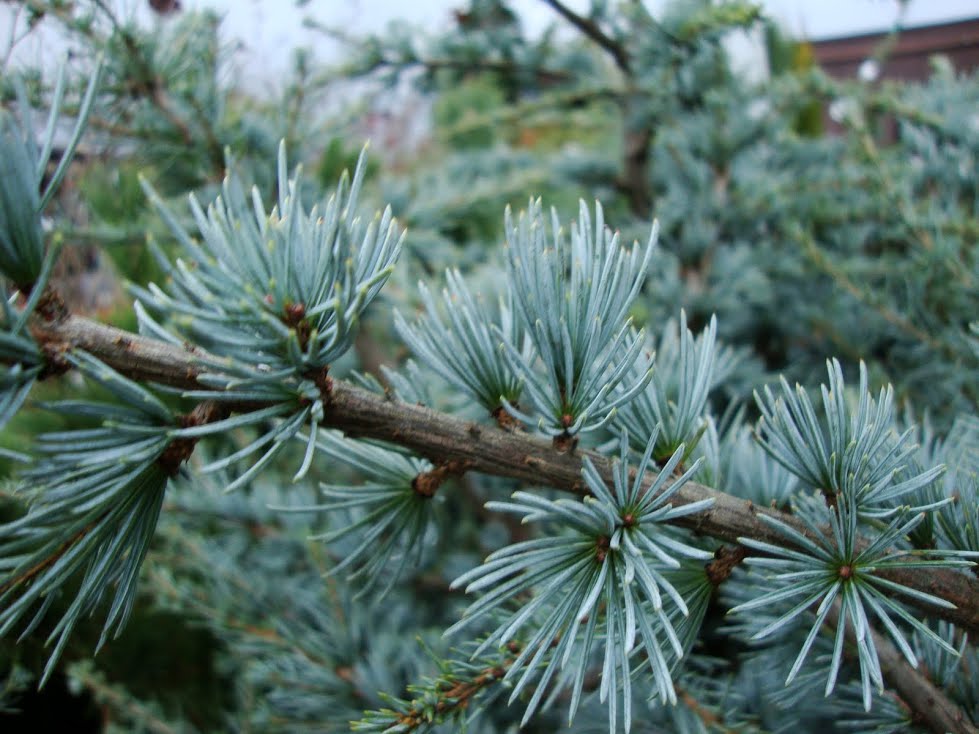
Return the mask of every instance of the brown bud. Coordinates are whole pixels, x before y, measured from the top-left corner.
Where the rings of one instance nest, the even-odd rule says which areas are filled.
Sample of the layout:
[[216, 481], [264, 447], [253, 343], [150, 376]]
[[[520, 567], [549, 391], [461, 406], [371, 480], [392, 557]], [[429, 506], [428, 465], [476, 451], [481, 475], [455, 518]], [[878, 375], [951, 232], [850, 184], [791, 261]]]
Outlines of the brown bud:
[[168, 15], [180, 11], [182, 8], [180, 0], [148, 0], [148, 3], [151, 9], [160, 15]]

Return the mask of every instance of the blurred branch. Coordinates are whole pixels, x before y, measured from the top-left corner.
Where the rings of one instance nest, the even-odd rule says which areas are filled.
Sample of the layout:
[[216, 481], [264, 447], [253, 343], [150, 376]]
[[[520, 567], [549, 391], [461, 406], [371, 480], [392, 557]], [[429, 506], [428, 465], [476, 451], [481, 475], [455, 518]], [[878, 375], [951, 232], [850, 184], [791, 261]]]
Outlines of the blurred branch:
[[[104, 0], [92, 0], [109, 21], [114, 31], [122, 41], [137, 72], [135, 80], [136, 86], [133, 91], [138, 92], [152, 103], [175, 129], [187, 147], [194, 146], [198, 136], [185, 119], [178, 114], [164, 79], [157, 74], [142, 48], [133, 35], [119, 20]], [[208, 158], [218, 178], [224, 173], [224, 149], [217, 137], [210, 119], [193, 96], [188, 94], [186, 101], [193, 112], [194, 121], [203, 137]]]
[[630, 60], [624, 46], [609, 36], [592, 20], [577, 14], [559, 0], [542, 0], [586, 36], [611, 55], [617, 67], [627, 76], [631, 76]]

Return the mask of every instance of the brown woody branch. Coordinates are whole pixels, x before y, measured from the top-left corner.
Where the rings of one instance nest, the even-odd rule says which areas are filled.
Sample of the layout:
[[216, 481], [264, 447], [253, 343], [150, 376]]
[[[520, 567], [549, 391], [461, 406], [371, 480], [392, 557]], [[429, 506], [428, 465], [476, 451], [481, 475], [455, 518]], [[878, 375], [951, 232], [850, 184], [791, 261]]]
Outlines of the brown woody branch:
[[612, 38], [593, 20], [576, 13], [559, 0], [544, 0], [545, 3], [588, 38], [609, 54], [628, 82], [629, 93], [621, 100], [624, 150], [622, 177], [618, 184], [628, 198], [631, 211], [639, 217], [647, 218], [652, 208], [652, 193], [650, 187], [648, 169], [653, 136], [651, 123], [647, 122], [635, 129], [630, 128], [630, 121], [635, 115], [635, 107], [645, 104], [632, 84], [633, 72], [629, 55], [623, 43]]
[[464, 475], [468, 468], [467, 462], [451, 460], [440, 464], [428, 471], [418, 474], [412, 482], [412, 488], [420, 496], [430, 498], [434, 496], [440, 486], [451, 477]]
[[709, 580], [714, 587], [718, 587], [731, 576], [735, 568], [741, 564], [749, 554], [748, 548], [740, 544], [731, 548], [724, 546], [719, 547], [715, 552], [715, 558], [705, 566], [705, 571]]
[[[910, 712], [914, 723], [937, 734], [979, 734], [979, 730], [968, 718], [963, 711], [935, 685], [924, 670], [912, 667], [891, 640], [872, 628], [870, 632], [877, 653], [882, 675]], [[837, 599], [824, 622], [830, 629], [835, 630], [840, 622], [840, 605]], [[852, 623], [847, 625], [846, 638], [849, 645], [855, 645], [856, 641]]]
[[[979, 734], [979, 730], [969, 721], [964, 712], [935, 685], [923, 669], [912, 667], [904, 656], [889, 639], [872, 628], [871, 633], [883, 676], [896, 693], [900, 701], [909, 711], [914, 722], [938, 734], [949, 732], [956, 734]], [[705, 565], [705, 571], [714, 588], [718, 587], [732, 575], [734, 569], [744, 561], [749, 551], [744, 545], [738, 545], [731, 548], [722, 545], [715, 553], [715, 560]], [[840, 604], [837, 600], [833, 605], [824, 624], [831, 636], [840, 621]], [[678, 689], [678, 694], [707, 723], [719, 723], [709, 721], [696, 707], [696, 701], [692, 699], [688, 701]], [[853, 625], [848, 625], [846, 632], [848, 643], [855, 645]], [[850, 650], [847, 657], [853, 657]]]
[[559, 0], [544, 0], [544, 2], [596, 44], [611, 55], [617, 67], [628, 76], [631, 72], [629, 57], [623, 45], [612, 38], [596, 23], [591, 19], [582, 16], [576, 13]]
[[[441, 466], [453, 461], [468, 470], [516, 479], [532, 485], [552, 487], [579, 494], [587, 493], [581, 477], [582, 458], [587, 455], [607, 482], [612, 480], [611, 461], [593, 452], [559, 453], [545, 440], [522, 433], [503, 431], [491, 425], [469, 422], [422, 406], [398, 403], [336, 379], [326, 397], [328, 408], [322, 425], [340, 430], [348, 436], [378, 439], [403, 446]], [[202, 373], [201, 354], [73, 316], [52, 322], [35, 321], [31, 332], [47, 353], [74, 348], [83, 349], [131, 379], [191, 389], [198, 388], [197, 377]], [[761, 514], [771, 516], [813, 538], [813, 532], [790, 515], [746, 501], [690, 481], [673, 496], [672, 504], [677, 507], [712, 498], [711, 508], [676, 519], [676, 525], [731, 543], [742, 537], [784, 547], [793, 547], [788, 540], [759, 518]], [[979, 579], [955, 569], [878, 569], [877, 575], [915, 590], [925, 592], [954, 604], [954, 608], [939, 607], [910, 596], [901, 599], [929, 616], [946, 620], [973, 635], [979, 636]], [[230, 409], [254, 410], [257, 406], [226, 406]]]
[[912, 667], [893, 643], [878, 632], [871, 631], [884, 677], [910, 711], [914, 722], [938, 734], [949, 732], [956, 734], [979, 734], [979, 729], [968, 719], [963, 710], [947, 697], [944, 692], [933, 683], [923, 670]]

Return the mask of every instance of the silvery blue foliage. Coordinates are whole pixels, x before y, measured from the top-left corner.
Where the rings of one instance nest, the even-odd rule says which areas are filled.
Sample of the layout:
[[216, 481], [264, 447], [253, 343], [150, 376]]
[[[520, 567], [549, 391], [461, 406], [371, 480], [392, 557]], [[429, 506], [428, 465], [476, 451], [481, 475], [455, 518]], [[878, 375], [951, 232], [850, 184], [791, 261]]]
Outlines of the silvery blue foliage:
[[[430, 462], [364, 442], [345, 440], [336, 432], [321, 429], [316, 439], [317, 450], [334, 461], [354, 469], [366, 482], [354, 485], [347, 483], [320, 483], [319, 491], [327, 500], [319, 504], [288, 509], [288, 511], [332, 513], [331, 517], [338, 518], [337, 527], [313, 537], [338, 547], [340, 541], [351, 536], [353, 543], [343, 548], [343, 559], [331, 571], [331, 575], [344, 572], [348, 579], [362, 586], [365, 593], [383, 582], [382, 593], [388, 592], [409, 564], [417, 567], [427, 544], [426, 540], [433, 518], [434, 506], [441, 500], [418, 489], [416, 479], [433, 468]], [[397, 562], [396, 569], [389, 568], [393, 561]]]
[[864, 516], [888, 516], [896, 512], [894, 502], [927, 486], [943, 473], [944, 467], [938, 466], [907, 477], [915, 447], [910, 441], [914, 430], [909, 428], [899, 435], [896, 430], [893, 403], [893, 387], [882, 388], [876, 401], [869, 392], [866, 366], [861, 362], [857, 404], [848, 403], [841, 367], [837, 360], [827, 363], [829, 386], [821, 386], [823, 418], [818, 417], [805, 389], [798, 385], [792, 390], [785, 379], [781, 380], [782, 394], [778, 397], [766, 386], [763, 397], [755, 396], [762, 415], [759, 431], [760, 441], [771, 456], [802, 481], [807, 488], [820, 490], [830, 501], [837, 496], [848, 496], [854, 509]]
[[[706, 425], [703, 414], [712, 384], [715, 359], [716, 319], [712, 318], [706, 330], [696, 339], [687, 327], [685, 313], [681, 312], [678, 330], [673, 322], [668, 323], [656, 348], [653, 375], [646, 387], [617, 413], [616, 421], [638, 444], [633, 447], [641, 451], [643, 438], [657, 432], [659, 442], [653, 455], [658, 461], [670, 456], [683, 443], [691, 450], [696, 445]], [[632, 377], [637, 378], [643, 366], [632, 367]]]
[[748, 499], [760, 506], [783, 507], [798, 489], [799, 479], [762, 448], [755, 438], [754, 432], [750, 426], [742, 425], [728, 433], [722, 445], [720, 463], [725, 469], [724, 479], [720, 487], [736, 496]]
[[[953, 425], [944, 441], [932, 441], [928, 451], [922, 450], [922, 459], [928, 464], [941, 462], [950, 468], [943, 477], [928, 488], [927, 498], [940, 505], [934, 515], [935, 525], [943, 547], [979, 552], [979, 418], [972, 416], [961, 416]], [[943, 502], [948, 497], [952, 498], [952, 502]]]
[[366, 156], [362, 154], [352, 181], [344, 174], [334, 195], [307, 213], [301, 199], [299, 174], [289, 179], [284, 142], [278, 150], [278, 201], [268, 213], [256, 187], [247, 195], [237, 177], [226, 176], [221, 195], [205, 210], [191, 194], [190, 206], [203, 241], [194, 240], [149, 184], [143, 185], [188, 259], [168, 268], [168, 292], [155, 286], [135, 292], [158, 312], [176, 315], [171, 327], [227, 361], [218, 365], [241, 364], [270, 376], [255, 380], [255, 391], [289, 377], [297, 381], [307, 372], [325, 369], [349, 347], [357, 320], [391, 273], [403, 239], [389, 208], [366, 223], [357, 208], [366, 168]]
[[[330, 568], [320, 543], [304, 539], [296, 516], [270, 510], [264, 504], [269, 495], [224, 494], [219, 491], [201, 493], [202, 488], [178, 481], [170, 500], [181, 512], [162, 521], [156, 563], [150, 569], [150, 578], [160, 586], [163, 603], [193, 611], [238, 661], [238, 692], [249, 705], [243, 716], [256, 730], [288, 734], [298, 731], [346, 732], [366, 706], [381, 707], [386, 701], [377, 691], [400, 691], [427, 671], [427, 659], [419, 653], [419, 636], [429, 644], [439, 643], [437, 632], [424, 626], [403, 597], [386, 599], [383, 605], [360, 599], [336, 578], [323, 579], [322, 573]], [[187, 530], [209, 523], [213, 531], [207, 539]], [[398, 623], [401, 634], [378, 633], [388, 623]], [[262, 532], [246, 541], [239, 531], [245, 526]]]
[[[47, 178], [46, 173], [54, 147], [58, 121], [65, 96], [66, 79], [64, 65], [60, 67], [53, 94], [49, 116], [38, 147], [33, 138], [34, 125], [22, 83], [18, 90], [22, 122], [19, 126], [7, 111], [0, 109], [0, 160], [4, 160], [4, 174], [0, 179], [0, 271], [27, 295], [32, 290], [43, 290], [43, 273], [52, 267], [57, 248], [45, 247], [41, 223], [41, 215], [64, 179], [85, 128], [100, 80], [102, 65], [99, 59], [90, 78], [87, 90], [80, 104], [73, 130], [53, 173]], [[40, 287], [33, 288], [40, 281]]]
[[[759, 588], [757, 596], [730, 609], [732, 614], [777, 608], [779, 603], [790, 600], [794, 605], [769, 622], [755, 625], [751, 640], [763, 639], [787, 629], [791, 622], [810, 611], [815, 604], [815, 619], [786, 679], [786, 685], [796, 678], [831, 612], [835, 615], [835, 640], [825, 687], [825, 696], [833, 692], [843, 659], [844, 642], [849, 627], [856, 639], [864, 709], [870, 710], [874, 690], [883, 693], [884, 683], [870, 620], [876, 619], [913, 667], [918, 662], [906, 636], [894, 620], [902, 621], [955, 655], [955, 650], [892, 596], [894, 591], [944, 607], [950, 602], [921, 591], [909, 588], [881, 576], [879, 572], [892, 568], [964, 567], [974, 565], [958, 552], [946, 550], [916, 550], [908, 547], [907, 536], [925, 519], [925, 513], [897, 512], [869, 538], [860, 531], [858, 496], [841, 492], [830, 507], [817, 497], [803, 497], [794, 505], [794, 513], [804, 525], [798, 529], [762, 513], [757, 517], [791, 541], [797, 550], [740, 537], [739, 542], [767, 556], [749, 556], [745, 562], [752, 567], [766, 569], [771, 584]], [[828, 524], [831, 532], [828, 536], [822, 529]]]
[[[630, 478], [629, 437], [622, 435], [619, 458], [613, 463], [611, 489], [590, 459], [586, 458], [582, 476], [592, 494], [582, 501], [565, 499], [550, 500], [527, 492], [515, 492], [512, 502], [490, 502], [487, 508], [522, 515], [524, 522], [541, 523], [551, 531], [548, 536], [511, 545], [491, 554], [482, 565], [456, 579], [452, 585], [486, 593], [466, 610], [465, 617], [446, 634], [488, 619], [497, 625], [476, 652], [520, 639], [521, 652], [503, 679], [513, 682], [511, 702], [534, 681], [536, 686], [523, 719], [525, 723], [536, 711], [555, 676], [557, 688], [571, 687], [569, 720], [574, 718], [588, 669], [596, 656], [601, 655], [600, 699], [608, 701], [610, 729], [615, 730], [621, 705], [626, 731], [631, 727], [632, 650], [640, 647], [653, 678], [655, 694], [664, 702], [676, 703], [671, 666], [684, 655], [688, 642], [678, 632], [681, 620], [693, 614], [686, 601], [669, 577], [671, 571], [681, 570], [681, 559], [711, 559], [713, 554], [679, 540], [662, 523], [704, 509], [712, 500], [674, 507], [668, 501], [697, 470], [697, 463], [674, 478], [684, 451], [678, 450], [649, 486], [644, 481], [656, 440], [654, 433]], [[693, 591], [688, 598], [700, 600], [693, 613], [695, 621], [703, 615], [707, 598]], [[514, 610], [513, 599], [527, 592], [533, 596]], [[701, 588], [710, 588], [705, 576], [701, 576]]]
[[630, 401], [652, 376], [648, 367], [635, 371], [632, 365], [648, 362], [642, 358], [643, 334], [632, 329], [627, 313], [643, 282], [657, 238], [656, 223], [644, 248], [637, 243], [628, 249], [619, 244], [619, 235], [606, 228], [602, 207], [597, 204], [594, 224], [585, 203], [580, 203], [578, 221], [571, 225], [570, 242], [553, 209], [548, 226], [540, 200], [534, 201], [515, 219], [508, 207], [505, 219], [507, 274], [516, 312], [535, 348], [529, 358], [520, 343], [503, 342], [523, 381], [527, 407], [519, 410], [508, 401], [503, 404], [513, 416], [551, 436], [568, 436], [597, 429], [610, 421], [618, 407]]
[[[100, 80], [102, 65], [98, 62], [78, 110], [74, 128], [53, 173], [47, 175], [65, 92], [66, 78], [64, 64], [59, 69], [48, 118], [39, 147], [33, 138], [34, 124], [22, 82], [18, 79], [18, 103], [22, 118], [20, 126], [6, 110], [0, 108], [0, 159], [3, 163], [3, 174], [0, 178], [0, 273], [16, 288], [12, 294], [0, 288], [0, 358], [4, 362], [0, 377], [0, 429], [19, 410], [42, 370], [43, 359], [26, 328], [27, 321], [44, 294], [62, 244], [59, 237], [46, 245], [41, 219], [43, 212], [62, 183], [86, 126]], [[19, 295], [25, 300], [21, 305], [14, 305]]]
[[189, 203], [203, 241], [193, 238], [147, 182], [143, 186], [188, 259], [165, 264], [168, 274], [167, 291], [155, 285], [133, 289], [147, 307], [170, 318], [164, 328], [138, 303], [137, 312], [143, 332], [171, 342], [188, 339], [206, 349], [209, 356], [202, 359], [209, 372], [198, 379], [206, 389], [183, 393], [188, 397], [226, 401], [273, 401], [269, 407], [179, 431], [176, 435], [190, 439], [271, 420], [276, 423], [245, 448], [211, 463], [204, 470], [217, 472], [261, 449], [262, 457], [230, 484], [228, 490], [247, 484], [304, 426], [309, 428], [304, 459], [294, 478], [299, 479], [309, 470], [316, 448], [316, 430], [323, 416], [322, 392], [330, 365], [350, 347], [358, 319], [391, 274], [403, 240], [389, 207], [366, 224], [356, 209], [367, 165], [364, 151], [351, 183], [344, 173], [334, 195], [307, 213], [301, 200], [299, 174], [289, 179], [284, 142], [278, 150], [278, 200], [268, 214], [256, 187], [248, 198], [236, 176], [226, 176], [221, 194], [205, 211], [192, 194]]
[[24, 636], [41, 624], [68, 578], [80, 577], [80, 583], [72, 601], [48, 634], [47, 642], [55, 642], [42, 680], [51, 675], [77, 623], [110, 602], [98, 647], [123, 629], [135, 602], [139, 571], [154, 533], [169, 475], [159, 461], [170, 443], [176, 420], [168, 407], [149, 390], [125, 378], [81, 351], [69, 358], [74, 367], [107, 390], [116, 402], [62, 401], [49, 406], [53, 411], [96, 420], [96, 427], [41, 434], [37, 442], [38, 462], [23, 473], [30, 507], [25, 516], [0, 526], [0, 570], [4, 579], [0, 586], [0, 636], [27, 619]]
[[[377, 369], [377, 404], [418, 403], [454, 416], [499, 409], [558, 441], [553, 466], [585, 465], [564, 500], [546, 486], [478, 507], [516, 489], [509, 477], [467, 475], [430, 497], [417, 484], [449, 469], [397, 448], [320, 431], [334, 382], [355, 359], [348, 348], [364, 310], [387, 278], [400, 242], [385, 213], [374, 231], [354, 213], [363, 167], [317, 215], [300, 206], [299, 175], [290, 182], [282, 154], [273, 211], [231, 179], [211, 206], [192, 205], [198, 237], [168, 212], [182, 260], [166, 267], [171, 281], [137, 291], [143, 333], [197, 353], [208, 370], [198, 388], [160, 403], [152, 390], [116, 379], [79, 353], [68, 363], [113, 385], [121, 404], [62, 403], [60, 409], [96, 419], [97, 427], [41, 437], [39, 463], [24, 476], [42, 490], [28, 516], [0, 529], [1, 568], [17, 583], [0, 582], [0, 613], [30, 626], [29, 608], [60, 612], [52, 597], [79, 584], [59, 645], [81, 611], [104, 599], [116, 631], [167, 484], [201, 437], [188, 468], [213, 472], [170, 493], [146, 572], [153, 601], [208, 623], [232, 686], [234, 726], [260, 731], [345, 731], [351, 728], [372, 732], [513, 734], [522, 716], [536, 731], [608, 732], [624, 723], [635, 733], [733, 731], [796, 734], [843, 722], [857, 730], [901, 731], [915, 723], [889, 678], [885, 645], [915, 660], [972, 723], [979, 722], [976, 648], [959, 629], [911, 618], [896, 571], [918, 580], [943, 564], [973, 584], [957, 551], [975, 551], [979, 528], [972, 420], [977, 394], [975, 219], [976, 79], [944, 72], [938, 84], [855, 91], [812, 70], [780, 75], [760, 88], [737, 79], [725, 60], [720, 35], [757, 19], [757, 6], [741, 1], [677, 3], [656, 19], [639, 3], [592, 2], [581, 39], [527, 38], [506, 1], [472, 0], [444, 38], [403, 28], [351, 50], [351, 64], [393, 78], [411, 66], [427, 88], [449, 93], [472, 80], [503, 98], [435, 135], [439, 165], [382, 174], [413, 228], [411, 268], [448, 274], [443, 298], [422, 288], [424, 312], [397, 325], [419, 362]], [[250, 105], [218, 84], [214, 23], [189, 18], [151, 36], [143, 67], [128, 56], [140, 43], [135, 27], [113, 26], [112, 46], [126, 46], [108, 91], [138, 142], [138, 159], [166, 190], [215, 173], [225, 143], [264, 166], [285, 118], [290, 141], [301, 136], [300, 99], [269, 105], [285, 113], [241, 131], [231, 118]], [[946, 438], [914, 450], [911, 434], [894, 426], [892, 394], [847, 389], [835, 365], [821, 401], [784, 386], [759, 399], [758, 444], [737, 402], [774, 366], [801, 382], [833, 350], [896, 380], [896, 396], [934, 410]], [[662, 266], [642, 246], [622, 249], [597, 210], [582, 207], [569, 235], [533, 201], [524, 218], [506, 217], [507, 276], [482, 299], [471, 270], [498, 234], [499, 209], [540, 186], [555, 200], [600, 195], [625, 231], [642, 234], [653, 209], [663, 224]], [[0, 421], [16, 412], [34, 379], [60, 369], [61, 344], [35, 344], [30, 332], [45, 329], [31, 302], [6, 297], [0, 348], [8, 373], [0, 383]], [[8, 184], [28, 206], [4, 209], [0, 237], [20, 230], [29, 246], [0, 264], [37, 273], [36, 198], [15, 151]], [[821, 136], [802, 124], [800, 109], [834, 96], [849, 99], [846, 137]], [[457, 577], [483, 593], [455, 629], [473, 633], [449, 651], [438, 637], [465, 612]], [[474, 424], [465, 449], [499, 438], [543, 450], [538, 437]], [[180, 400], [223, 405], [227, 415], [203, 425], [168, 410]], [[869, 122], [880, 113], [896, 118], [903, 140], [876, 150]], [[271, 506], [313, 503], [326, 496], [312, 529]], [[716, 520], [736, 508], [755, 534], [739, 543]], [[609, 463], [577, 445], [587, 431], [615, 442]], [[494, 142], [480, 149], [445, 149], [469, 125]], [[368, 590], [386, 587], [383, 604], [359, 604], [343, 571]], [[118, 522], [97, 545], [77, 529], [80, 521]], [[695, 481], [723, 490], [714, 506], [678, 503], [709, 492]], [[284, 477], [272, 461], [293, 455], [301, 467]], [[720, 547], [696, 532], [701, 520], [730, 545]], [[417, 446], [410, 421], [388, 437]], [[519, 455], [500, 472], [534, 473]], [[660, 339], [646, 339], [628, 325], [630, 315]], [[717, 628], [719, 605], [739, 610]], [[261, 455], [249, 470], [235, 474], [240, 459]], [[128, 226], [142, 237], [139, 206]], [[234, 496], [206, 490], [248, 485]], [[716, 328], [737, 347], [714, 344]]]
[[495, 307], [479, 294], [473, 295], [458, 270], [449, 268], [446, 272], [447, 287], [443, 290], [441, 310], [423, 283], [419, 283], [419, 293], [426, 312], [412, 327], [396, 310], [395, 326], [404, 341], [427, 367], [438, 374], [456, 389], [473, 398], [488, 412], [498, 414], [505, 402], [515, 406], [520, 400], [522, 382], [511, 357], [504, 349], [503, 342], [516, 345], [524, 361], [531, 362], [531, 347], [523, 322], [514, 315], [512, 291], [507, 287], [498, 298]]
[[20, 311], [5, 298], [0, 298], [0, 357], [6, 365], [0, 376], [0, 427], [4, 426], [22, 406], [35, 382], [36, 378], [41, 374], [44, 362], [40, 349], [23, 327], [25, 311]]

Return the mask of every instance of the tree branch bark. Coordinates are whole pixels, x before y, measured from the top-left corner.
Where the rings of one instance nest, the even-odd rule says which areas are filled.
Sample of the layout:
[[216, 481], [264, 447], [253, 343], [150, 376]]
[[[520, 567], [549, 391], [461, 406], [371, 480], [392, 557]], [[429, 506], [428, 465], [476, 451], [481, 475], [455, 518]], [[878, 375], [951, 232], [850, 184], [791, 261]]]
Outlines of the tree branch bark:
[[[504, 431], [492, 425], [466, 421], [422, 406], [400, 403], [335, 379], [326, 398], [327, 410], [323, 426], [338, 429], [348, 436], [378, 439], [403, 446], [439, 464], [458, 461], [473, 471], [516, 479], [532, 485], [553, 487], [578, 494], [587, 493], [581, 477], [582, 460], [587, 454], [606, 481], [612, 482], [611, 461], [590, 451], [559, 453], [549, 442], [525, 433]], [[202, 353], [153, 340], [76, 316], [50, 321], [36, 320], [32, 325], [33, 336], [49, 356], [75, 348], [84, 350], [131, 379], [190, 389], [198, 388]], [[752, 503], [690, 481], [673, 496], [672, 504], [677, 507], [707, 499], [715, 501], [709, 509], [676, 519], [676, 525], [732, 543], [743, 537], [785, 547], [794, 546], [758, 517], [765, 513], [813, 538], [812, 532], [792, 516], [773, 509], [756, 507]], [[932, 605], [913, 597], [902, 597], [906, 603], [933, 618], [945, 619], [971, 635], [979, 636], [979, 579], [953, 569], [879, 569], [878, 576], [955, 604], [952, 609]], [[239, 409], [253, 410], [261, 406], [250, 404]]]
[[652, 123], [648, 122], [634, 128], [632, 120], [636, 115], [634, 106], [645, 104], [646, 100], [639, 94], [633, 82], [633, 71], [630, 57], [624, 45], [610, 36], [593, 20], [576, 13], [559, 0], [543, 0], [546, 4], [612, 57], [613, 61], [627, 79], [630, 94], [623, 100], [622, 109], [623, 141], [623, 170], [619, 185], [628, 198], [631, 211], [640, 218], [648, 218], [652, 209], [652, 195], [648, 169], [653, 137]]
[[955, 734], [979, 734], [979, 729], [971, 723], [963, 711], [936, 686], [920, 668], [913, 668], [893, 643], [878, 632], [872, 631], [874, 642], [884, 677], [911, 711], [914, 720], [937, 734], [944, 734], [949, 731]]
[[559, 0], [544, 0], [544, 2], [596, 44], [611, 55], [617, 67], [628, 76], [631, 72], [629, 57], [624, 47], [608, 35], [592, 20], [579, 15], [566, 6]]
[[630, 109], [636, 102], [632, 101], [624, 105], [623, 113], [624, 141], [625, 148], [623, 177], [620, 187], [627, 196], [632, 213], [641, 218], [648, 219], [651, 213], [653, 205], [649, 171], [650, 152], [653, 136], [652, 129], [647, 126], [633, 130], [629, 130]]
[[[876, 630], [870, 629], [883, 676], [909, 710], [915, 723], [937, 734], [979, 734], [979, 730], [968, 718], [963, 711], [938, 688], [921, 668], [913, 668], [904, 656], [889, 639]], [[825, 624], [835, 631], [839, 623], [840, 605], [837, 599], [827, 617]], [[846, 632], [847, 641], [854, 646], [856, 641], [852, 624], [848, 624]]]

